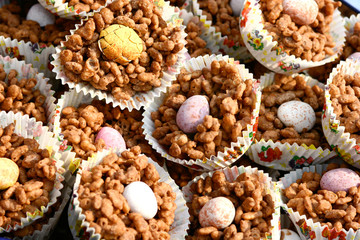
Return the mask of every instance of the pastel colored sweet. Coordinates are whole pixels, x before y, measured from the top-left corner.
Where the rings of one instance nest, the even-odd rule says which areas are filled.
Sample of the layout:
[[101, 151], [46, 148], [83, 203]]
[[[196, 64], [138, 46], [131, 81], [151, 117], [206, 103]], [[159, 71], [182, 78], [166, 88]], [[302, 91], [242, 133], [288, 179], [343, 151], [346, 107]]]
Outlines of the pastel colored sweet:
[[155, 195], [151, 188], [145, 183], [140, 181], [136, 181], [131, 183], [125, 187], [123, 194], [129, 205], [131, 213], [132, 212], [138, 213], [140, 214], [147, 220], [151, 219], [152, 218], [156, 215], [158, 207]]
[[5, 158], [0, 158], [0, 190], [3, 190], [8, 188], [12, 186], [17, 182], [19, 175], [19, 168], [15, 162], [9, 159]]
[[308, 131], [314, 127], [316, 120], [316, 116], [314, 111], [312, 107], [308, 104], [304, 102], [298, 101], [289, 101], [281, 104], [277, 111], [277, 115], [281, 122], [288, 127], [294, 127], [295, 130], [300, 133], [304, 131]]
[[176, 122], [179, 128], [186, 133], [192, 133], [196, 132], [196, 129], [198, 125], [202, 123], [206, 115], [209, 115], [210, 109], [209, 104], [205, 96], [199, 95], [194, 95], [186, 100], [180, 107], [177, 113], [176, 118]]
[[109, 127], [103, 127], [98, 133], [96, 137], [95, 142], [101, 139], [105, 142], [105, 144], [108, 149], [110, 148], [120, 150], [125, 150], [126, 148], [126, 144], [121, 134], [116, 129]]
[[236, 16], [240, 16], [240, 13], [243, 6], [245, 0], [230, 0], [230, 6], [233, 12], [233, 15]]
[[207, 227], [212, 226], [217, 228], [218, 229], [222, 229], [228, 226], [233, 222], [235, 215], [235, 208], [233, 204], [228, 198], [222, 197], [217, 197], [208, 201], [202, 208], [199, 213], [199, 221], [201, 226], [203, 227]]
[[348, 57], [348, 59], [352, 59], [358, 61], [360, 60], [360, 52], [356, 52], [352, 54]]
[[31, 20], [36, 22], [40, 24], [41, 27], [43, 27], [50, 24], [54, 24], [55, 22], [55, 16], [44, 8], [42, 5], [38, 3], [39, 4], [35, 4], [30, 8], [26, 17], [27, 20]]
[[348, 191], [351, 187], [356, 186], [356, 187], [360, 185], [360, 177], [357, 173], [350, 169], [344, 168], [337, 168], [339, 169], [334, 169], [327, 172], [322, 176], [320, 183], [321, 188], [324, 190], [332, 191], [336, 193], [336, 192], [341, 191]]
[[281, 231], [281, 235], [280, 239], [283, 240], [301, 240], [301, 239], [298, 234], [291, 230], [287, 229], [282, 229]]
[[300, 25], [308, 25], [313, 23], [317, 17], [319, 9], [319, 8], [315, 0], [283, 0], [283, 7], [284, 13], [288, 14], [294, 22]]

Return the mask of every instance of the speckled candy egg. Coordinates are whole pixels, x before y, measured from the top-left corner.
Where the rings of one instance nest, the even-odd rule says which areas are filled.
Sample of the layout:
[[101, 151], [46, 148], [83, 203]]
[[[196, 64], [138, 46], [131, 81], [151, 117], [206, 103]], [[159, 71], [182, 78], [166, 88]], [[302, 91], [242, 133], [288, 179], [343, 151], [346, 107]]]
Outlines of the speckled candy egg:
[[284, 240], [301, 240], [301, 239], [298, 234], [291, 230], [287, 229], [282, 229], [281, 232], [281, 238], [279, 239]]
[[36, 22], [39, 23], [40, 26], [43, 27], [50, 24], [54, 24], [55, 22], [55, 16], [44, 8], [41, 4], [37, 3], [39, 4], [35, 4], [30, 8], [26, 17], [26, 20], [31, 20]]
[[358, 61], [360, 60], [360, 52], [356, 52], [352, 54], [348, 57], [348, 59], [352, 59]]
[[121, 150], [125, 150], [126, 148], [126, 144], [121, 134], [116, 129], [109, 127], [103, 127], [98, 133], [96, 137], [95, 142], [101, 139], [103, 140], [105, 144], [108, 149], [111, 148]]
[[315, 20], [318, 14], [319, 9], [317, 4], [315, 0], [283, 0], [283, 7], [284, 13], [288, 14], [294, 22], [300, 25], [307, 25], [312, 24]]
[[222, 229], [228, 226], [233, 222], [235, 215], [235, 208], [232, 202], [228, 199], [224, 197], [217, 197], [208, 201], [202, 208], [199, 213], [199, 221], [202, 227], [206, 227], [211, 226], [215, 227], [218, 229]]
[[352, 170], [351, 169], [343, 168], [337, 168], [339, 169], [334, 169], [327, 172], [322, 176], [320, 183], [320, 185], [322, 189], [332, 191], [336, 193], [336, 192], [341, 191], [348, 191], [350, 187], [356, 186], [356, 187], [360, 185], [360, 178], [358, 174]]
[[19, 168], [17, 164], [13, 161], [9, 159], [5, 158], [0, 158], [0, 190], [3, 190], [8, 188], [12, 186], [16, 183], [19, 176]]
[[139, 213], [140, 214], [147, 220], [151, 219], [152, 218], [156, 215], [158, 207], [155, 195], [151, 188], [145, 183], [140, 181], [136, 181], [131, 183], [125, 187], [123, 194], [129, 205], [131, 212]]
[[178, 111], [176, 117], [176, 122], [179, 128], [186, 133], [192, 133], [196, 132], [196, 129], [198, 125], [202, 123], [206, 115], [209, 115], [210, 109], [209, 104], [205, 96], [199, 95], [194, 95], [186, 100], [181, 106]]
[[284, 103], [280, 105], [277, 112], [277, 116], [285, 126], [290, 127], [294, 127], [296, 131], [300, 133], [304, 131], [308, 131], [314, 127], [316, 120], [316, 116], [314, 111], [312, 107], [308, 104], [304, 102], [298, 101], [290, 101]]
[[234, 17], [235, 16], [240, 16], [240, 13], [243, 6], [245, 0], [230, 0], [230, 5], [232, 9]]

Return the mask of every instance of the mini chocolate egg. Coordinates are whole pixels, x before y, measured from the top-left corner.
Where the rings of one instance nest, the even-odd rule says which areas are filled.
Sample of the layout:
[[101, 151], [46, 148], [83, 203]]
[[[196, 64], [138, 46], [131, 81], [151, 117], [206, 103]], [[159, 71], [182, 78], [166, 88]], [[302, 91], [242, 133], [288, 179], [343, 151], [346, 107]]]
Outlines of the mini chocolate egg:
[[329, 171], [324, 174], [323, 175], [320, 182], [321, 189], [331, 191], [335, 193], [339, 191], [348, 191], [351, 187], [356, 186], [356, 187], [360, 185], [360, 177], [357, 173], [350, 169], [344, 168], [337, 168], [339, 169], [334, 169]]
[[121, 150], [125, 150], [126, 148], [126, 144], [121, 134], [116, 129], [109, 127], [103, 127], [97, 134], [95, 141], [95, 142], [101, 139], [103, 140], [105, 144], [107, 149], [111, 148], [114, 149]]
[[319, 9], [319, 8], [315, 0], [283, 0], [283, 7], [284, 13], [288, 14], [294, 22], [300, 25], [308, 25], [313, 23], [317, 17]]
[[158, 207], [156, 198], [154, 193], [150, 187], [146, 183], [139, 181], [135, 181], [126, 186], [124, 190], [123, 195], [127, 201], [131, 210], [129, 211], [141, 214], [144, 218], [144, 219], [148, 220], [152, 218], [156, 215]]
[[192, 133], [196, 132], [196, 129], [198, 125], [202, 123], [206, 115], [209, 115], [210, 109], [209, 104], [206, 97], [201, 95], [194, 95], [186, 100], [180, 107], [177, 113], [176, 118], [176, 122], [179, 128], [186, 133]]
[[39, 23], [40, 26], [43, 27], [50, 24], [54, 24], [55, 22], [55, 16], [44, 8], [41, 4], [37, 3], [39, 4], [34, 4], [29, 10], [26, 17], [27, 20], [31, 20], [36, 22]]
[[360, 52], [356, 52], [352, 54], [348, 57], [348, 59], [352, 59], [358, 61], [360, 60]]
[[304, 102], [298, 101], [290, 101], [284, 103], [280, 105], [277, 112], [277, 116], [285, 126], [289, 127], [293, 127], [299, 133], [310, 130], [314, 127], [316, 120], [316, 116], [314, 111], [312, 107], [308, 104]]
[[16, 183], [19, 176], [19, 168], [17, 164], [13, 161], [10, 159], [4, 158], [0, 158], [0, 190], [3, 190], [8, 188], [12, 186]]
[[282, 229], [281, 231], [281, 235], [280, 239], [283, 240], [301, 240], [301, 239], [298, 234], [291, 230], [287, 229]]
[[233, 15], [236, 16], [240, 16], [240, 13], [243, 6], [245, 0], [230, 0], [230, 6], [233, 12]]
[[201, 209], [199, 213], [199, 221], [202, 227], [207, 227], [212, 226], [217, 228], [218, 229], [222, 229], [228, 226], [233, 222], [235, 215], [235, 208], [233, 204], [228, 198], [222, 197], [217, 197], [208, 201]]

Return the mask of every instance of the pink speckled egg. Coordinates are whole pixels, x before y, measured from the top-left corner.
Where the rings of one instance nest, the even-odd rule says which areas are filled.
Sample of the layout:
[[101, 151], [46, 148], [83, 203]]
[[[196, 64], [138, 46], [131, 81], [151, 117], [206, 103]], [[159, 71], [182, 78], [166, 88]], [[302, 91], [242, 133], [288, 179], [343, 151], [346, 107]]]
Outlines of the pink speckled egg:
[[360, 185], [360, 178], [358, 174], [352, 170], [351, 169], [343, 168], [339, 168], [337, 169], [331, 170], [325, 173], [322, 177], [320, 183], [320, 185], [322, 189], [332, 191], [336, 193], [336, 192], [341, 191], [348, 191], [351, 187]]
[[289, 101], [281, 104], [277, 111], [277, 115], [281, 122], [288, 127], [294, 127], [296, 131], [300, 133], [304, 131], [308, 131], [314, 127], [316, 120], [316, 116], [314, 111], [312, 107], [308, 104], [304, 102], [298, 101]]
[[305, 25], [312, 24], [315, 20], [318, 14], [319, 8], [315, 0], [283, 0], [283, 7], [284, 13], [288, 14], [294, 22], [300, 25]]
[[105, 142], [106, 147], [109, 148], [116, 149], [121, 151], [126, 149], [126, 144], [122, 136], [118, 131], [113, 128], [109, 127], [103, 127], [98, 133], [96, 137], [95, 142], [101, 139]]
[[352, 54], [348, 57], [348, 59], [352, 59], [358, 61], [360, 60], [360, 52], [356, 52]]
[[206, 227], [211, 226], [215, 227], [218, 229], [222, 229], [228, 226], [233, 222], [235, 215], [235, 208], [232, 202], [228, 199], [224, 197], [217, 197], [208, 201], [202, 208], [199, 213], [199, 221], [202, 227]]
[[179, 128], [186, 133], [192, 133], [196, 132], [196, 129], [198, 125], [202, 123], [206, 115], [209, 115], [210, 109], [209, 104], [205, 96], [199, 95], [194, 95], [186, 100], [181, 106], [178, 111], [176, 117], [176, 122]]

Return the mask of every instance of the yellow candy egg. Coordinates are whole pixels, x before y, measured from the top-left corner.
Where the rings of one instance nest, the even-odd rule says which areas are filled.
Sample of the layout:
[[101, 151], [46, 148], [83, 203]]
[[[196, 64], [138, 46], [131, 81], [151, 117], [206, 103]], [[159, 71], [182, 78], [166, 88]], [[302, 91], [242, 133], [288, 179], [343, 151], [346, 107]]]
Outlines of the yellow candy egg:
[[17, 182], [19, 175], [19, 168], [15, 162], [9, 159], [5, 158], [0, 158], [0, 190], [3, 190], [8, 188], [12, 186]]
[[117, 24], [114, 24], [101, 31], [100, 35], [99, 44], [100, 49], [107, 59], [117, 62], [121, 64], [126, 64], [130, 62], [139, 58], [143, 50], [143, 44], [142, 40], [139, 36], [133, 29], [126, 26]]

